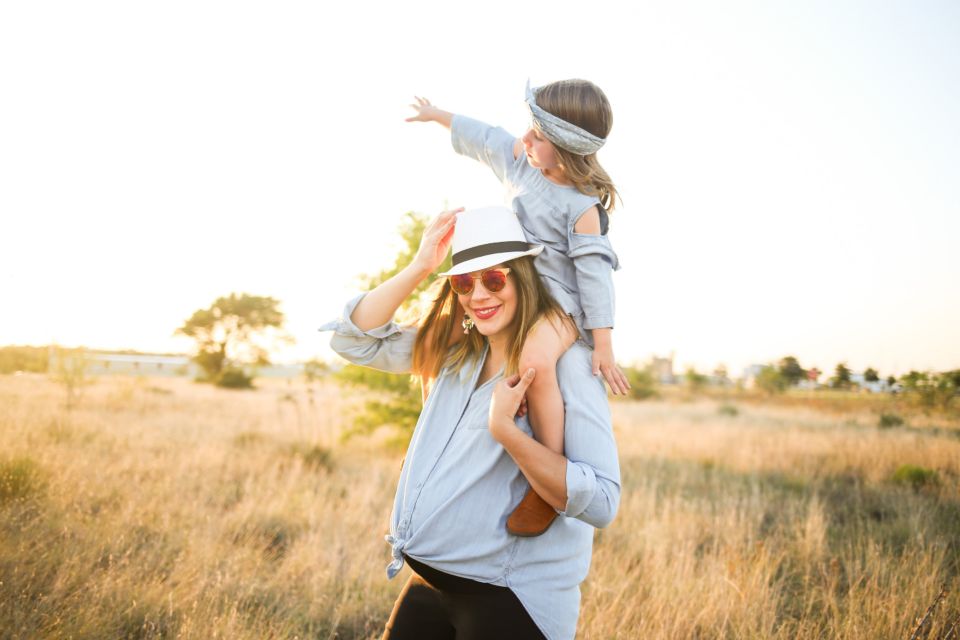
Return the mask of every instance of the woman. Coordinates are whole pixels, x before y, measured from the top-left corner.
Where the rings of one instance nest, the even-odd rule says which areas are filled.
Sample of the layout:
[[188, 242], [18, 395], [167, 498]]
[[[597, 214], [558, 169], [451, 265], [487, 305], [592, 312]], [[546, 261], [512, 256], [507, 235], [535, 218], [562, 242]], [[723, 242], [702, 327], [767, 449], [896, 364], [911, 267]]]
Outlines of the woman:
[[[416, 573], [403, 588], [383, 638], [573, 638], [579, 611], [579, 587], [589, 568], [594, 527], [607, 526], [616, 513], [620, 493], [618, 461], [603, 381], [591, 374], [591, 351], [578, 342], [561, 357], [556, 370], [566, 409], [565, 457], [536, 442], [526, 417], [515, 418], [534, 371], [514, 375], [524, 339], [537, 321], [563, 322], [563, 315], [542, 285], [531, 260], [543, 247], [528, 244], [513, 212], [500, 207], [463, 212], [443, 212], [427, 226], [413, 262], [392, 278], [347, 305], [342, 319], [322, 328], [336, 330], [330, 346], [351, 362], [393, 372], [415, 372], [432, 382], [401, 471], [391, 522], [392, 561], [387, 576], [394, 577], [406, 561]], [[417, 327], [399, 327], [391, 321], [399, 306], [444, 259], [453, 242], [453, 263], [432, 306]], [[506, 518], [531, 486], [561, 515], [540, 537], [516, 537], [506, 531]], [[467, 335], [455, 341], [450, 338], [462, 329]]]

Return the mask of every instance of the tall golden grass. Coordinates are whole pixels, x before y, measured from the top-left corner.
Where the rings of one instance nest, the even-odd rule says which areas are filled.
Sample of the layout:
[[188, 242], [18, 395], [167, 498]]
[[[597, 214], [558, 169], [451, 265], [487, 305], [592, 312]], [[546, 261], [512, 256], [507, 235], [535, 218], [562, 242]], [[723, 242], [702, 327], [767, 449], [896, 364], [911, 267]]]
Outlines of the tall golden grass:
[[[383, 539], [402, 455], [373, 439], [339, 440], [363, 400], [362, 392], [325, 383], [263, 381], [255, 392], [235, 392], [175, 379], [98, 379], [76, 408], [65, 410], [62, 389], [39, 374], [0, 378], [0, 638], [378, 638], [404, 577], [388, 582], [383, 574], [389, 551]], [[597, 534], [592, 568], [583, 590], [579, 638], [907, 638], [944, 583], [955, 586], [960, 567], [960, 431], [955, 424], [879, 429], [873, 407], [829, 413], [798, 406], [738, 402], [734, 409], [710, 398], [684, 402], [669, 400], [613, 403], [623, 476], [623, 498], [616, 522]], [[923, 632], [938, 638], [960, 605], [954, 589], [939, 604]], [[936, 474], [896, 475], [907, 463]]]

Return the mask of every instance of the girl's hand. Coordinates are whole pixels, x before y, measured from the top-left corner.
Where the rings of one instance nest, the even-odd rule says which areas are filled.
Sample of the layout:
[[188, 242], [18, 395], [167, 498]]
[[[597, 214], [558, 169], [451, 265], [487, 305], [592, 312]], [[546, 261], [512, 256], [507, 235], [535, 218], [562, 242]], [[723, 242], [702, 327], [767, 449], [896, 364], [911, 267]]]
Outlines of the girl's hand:
[[502, 443], [512, 429], [517, 428], [514, 420], [525, 401], [526, 391], [535, 376], [535, 370], [531, 368], [522, 376], [515, 375], [500, 381], [495, 387], [492, 396], [489, 412], [488, 424], [491, 434], [495, 440]]
[[417, 111], [416, 115], [405, 119], [406, 122], [416, 122], [414, 121], [427, 122], [434, 121], [437, 115], [440, 110], [436, 107], [432, 105], [428, 99], [415, 96], [416, 104], [410, 104], [411, 107]]
[[428, 274], [434, 272], [444, 260], [449, 250], [455, 228], [456, 214], [464, 210], [463, 207], [442, 212], [427, 224], [422, 236], [419, 248], [413, 262], [423, 273]]
[[594, 376], [602, 375], [606, 381], [614, 395], [626, 395], [630, 388], [626, 377], [615, 361], [611, 345], [598, 342], [593, 352], [592, 361], [593, 372]]

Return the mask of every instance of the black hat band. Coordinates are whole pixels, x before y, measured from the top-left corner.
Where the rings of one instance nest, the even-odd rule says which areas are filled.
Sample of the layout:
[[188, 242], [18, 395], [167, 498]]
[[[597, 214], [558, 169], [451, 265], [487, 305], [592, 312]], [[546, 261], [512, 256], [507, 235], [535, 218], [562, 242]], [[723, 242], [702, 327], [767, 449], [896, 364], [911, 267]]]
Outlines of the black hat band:
[[494, 254], [510, 252], [525, 252], [530, 250], [531, 246], [527, 242], [513, 241], [501, 242], [489, 243], [475, 246], [453, 254], [452, 259], [453, 266], [472, 259]]

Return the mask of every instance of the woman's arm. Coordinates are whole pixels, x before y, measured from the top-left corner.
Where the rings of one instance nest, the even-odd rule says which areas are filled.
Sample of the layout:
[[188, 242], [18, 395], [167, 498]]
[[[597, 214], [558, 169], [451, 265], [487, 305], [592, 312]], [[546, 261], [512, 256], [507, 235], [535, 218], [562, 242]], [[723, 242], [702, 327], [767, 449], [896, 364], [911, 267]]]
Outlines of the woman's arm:
[[442, 263], [449, 249], [455, 227], [456, 215], [462, 208], [442, 212], [428, 224], [424, 232], [419, 249], [412, 262], [391, 278], [379, 285], [365, 296], [352, 312], [350, 319], [362, 332], [384, 325], [392, 319], [402, 303], [410, 296], [420, 283]]
[[513, 458], [537, 493], [566, 516], [575, 517], [596, 527], [604, 527], [612, 521], [618, 508], [620, 497], [620, 472], [608, 401], [602, 381], [590, 375], [590, 356], [588, 348], [575, 345], [558, 361], [557, 374], [565, 405], [564, 457], [547, 449], [516, 426], [513, 415], [531, 379], [502, 381], [494, 390], [490, 413], [490, 432]]
[[521, 377], [514, 376], [497, 384], [493, 393], [489, 417], [489, 428], [492, 435], [512, 457], [538, 495], [557, 510], [563, 511], [567, 505], [566, 472], [567, 461], [564, 456], [554, 452], [538, 442], [517, 427], [514, 420], [528, 387], [535, 377], [535, 370], [531, 368]]

